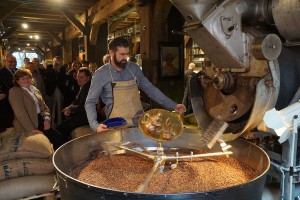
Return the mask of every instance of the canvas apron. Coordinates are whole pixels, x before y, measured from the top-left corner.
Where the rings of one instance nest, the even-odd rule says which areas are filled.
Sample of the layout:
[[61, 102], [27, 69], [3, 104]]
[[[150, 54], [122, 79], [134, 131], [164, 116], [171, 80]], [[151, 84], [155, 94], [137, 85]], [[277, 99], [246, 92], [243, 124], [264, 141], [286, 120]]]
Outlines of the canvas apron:
[[139, 91], [136, 82], [136, 78], [133, 74], [130, 69], [129, 70], [132, 75], [134, 79], [133, 80], [125, 81], [114, 81], [112, 75], [111, 71], [110, 69], [110, 73], [112, 81], [113, 103], [113, 105], [111, 113], [109, 114], [109, 118], [119, 117], [123, 117], [127, 122], [127, 126], [134, 126], [138, 125], [138, 122], [139, 118], [143, 112], [143, 108], [141, 103]]

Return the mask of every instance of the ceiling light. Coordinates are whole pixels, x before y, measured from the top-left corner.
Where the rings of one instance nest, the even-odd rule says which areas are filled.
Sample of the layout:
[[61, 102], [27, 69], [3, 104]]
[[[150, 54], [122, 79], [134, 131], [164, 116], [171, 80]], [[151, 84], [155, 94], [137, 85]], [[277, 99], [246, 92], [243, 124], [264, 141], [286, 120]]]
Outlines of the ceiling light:
[[22, 26], [25, 30], [26, 29], [28, 28], [28, 24], [24, 23], [23, 22]]
[[28, 37], [31, 39], [34, 37], [31, 35]]
[[39, 39], [39, 35], [34, 35], [34, 38], [38, 40]]
[[27, 46], [30, 46], [29, 42], [28, 44], [27, 42]]

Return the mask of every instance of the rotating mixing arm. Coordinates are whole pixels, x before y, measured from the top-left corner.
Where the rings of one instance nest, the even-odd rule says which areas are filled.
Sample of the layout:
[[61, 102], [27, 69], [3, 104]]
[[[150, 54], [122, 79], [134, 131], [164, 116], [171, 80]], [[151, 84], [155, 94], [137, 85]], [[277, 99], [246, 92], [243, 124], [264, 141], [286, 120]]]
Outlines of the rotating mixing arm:
[[136, 192], [140, 193], [144, 192], [145, 189], [149, 184], [154, 174], [157, 170], [157, 169], [159, 166], [163, 166], [162, 165], [163, 160], [159, 160], [158, 158], [155, 163], [151, 169], [151, 170], [144, 181], [138, 188]]
[[194, 154], [181, 156], [175, 155], [177, 156], [164, 156], [162, 157], [166, 160], [175, 160], [180, 159], [195, 158], [208, 157], [219, 156], [230, 155], [234, 153], [230, 151], [226, 151], [224, 152], [218, 152], [210, 153], [198, 154]]
[[[149, 158], [153, 160], [154, 160], [156, 156], [150, 154], [150, 152], [143, 146], [140, 143], [132, 142], [121, 143], [117, 142], [118, 143], [112, 142], [107, 142], [106, 145], [107, 146], [106, 151], [110, 155], [120, 154], [124, 154], [127, 151], [135, 153]], [[136, 149], [140, 148], [143, 151], [139, 151]]]

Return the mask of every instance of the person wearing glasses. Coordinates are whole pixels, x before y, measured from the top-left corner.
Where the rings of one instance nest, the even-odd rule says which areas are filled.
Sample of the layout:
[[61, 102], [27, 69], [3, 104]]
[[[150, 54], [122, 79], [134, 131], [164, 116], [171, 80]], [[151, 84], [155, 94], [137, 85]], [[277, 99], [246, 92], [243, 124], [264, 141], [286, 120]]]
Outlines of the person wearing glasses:
[[13, 75], [16, 69], [17, 62], [15, 57], [13, 55], [9, 54], [5, 56], [4, 61], [4, 65], [0, 70], [0, 132], [5, 131], [7, 127], [8, 128], [13, 126], [13, 124], [14, 114], [9, 102], [8, 97], [9, 89], [13, 87]]
[[49, 140], [53, 145], [54, 151], [65, 142], [65, 137], [56, 130], [50, 127], [51, 122], [49, 109], [45, 103], [40, 92], [33, 84], [32, 77], [32, 73], [27, 69], [19, 69], [14, 75], [13, 81], [14, 85], [9, 91], [9, 101], [13, 109], [15, 116], [14, 123], [13, 121], [14, 129], [18, 132], [25, 132], [38, 133], [42, 132]]

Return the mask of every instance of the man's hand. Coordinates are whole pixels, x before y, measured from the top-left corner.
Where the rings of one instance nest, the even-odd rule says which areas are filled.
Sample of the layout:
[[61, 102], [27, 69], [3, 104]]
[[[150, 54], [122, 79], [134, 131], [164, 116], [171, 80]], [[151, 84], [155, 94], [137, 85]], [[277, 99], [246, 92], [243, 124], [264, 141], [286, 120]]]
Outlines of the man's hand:
[[69, 108], [67, 107], [62, 110], [63, 113], [66, 117], [70, 115], [70, 113], [71, 113]]
[[177, 104], [175, 107], [175, 111], [181, 115], [184, 114], [186, 108], [185, 107], [183, 104]]
[[99, 124], [99, 125], [96, 131], [98, 133], [104, 132], [109, 130], [111, 129], [107, 128], [108, 127], [104, 124]]
[[50, 127], [50, 120], [45, 120], [44, 123], [44, 130], [48, 130]]
[[1, 93], [0, 96], [0, 100], [4, 99], [6, 96], [6, 95]]

